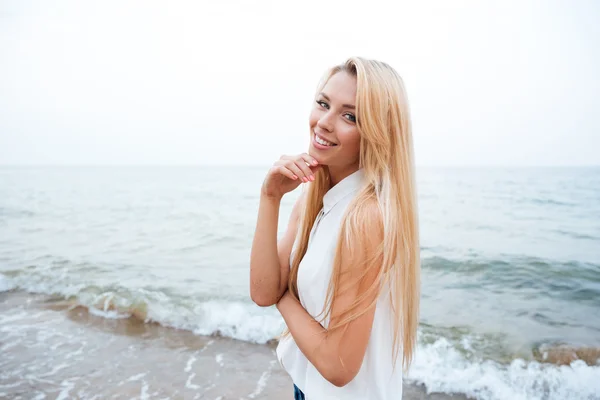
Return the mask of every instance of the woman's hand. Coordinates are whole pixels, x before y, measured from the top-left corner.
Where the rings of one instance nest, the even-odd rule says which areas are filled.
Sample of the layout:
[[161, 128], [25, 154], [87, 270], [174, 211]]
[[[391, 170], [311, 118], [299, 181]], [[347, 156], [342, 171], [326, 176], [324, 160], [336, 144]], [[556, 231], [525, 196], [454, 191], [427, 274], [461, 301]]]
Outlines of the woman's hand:
[[281, 199], [283, 195], [297, 188], [302, 182], [306, 183], [315, 179], [314, 172], [319, 166], [317, 160], [306, 153], [290, 156], [284, 155], [271, 167], [262, 185], [262, 194], [268, 197], [273, 198]]

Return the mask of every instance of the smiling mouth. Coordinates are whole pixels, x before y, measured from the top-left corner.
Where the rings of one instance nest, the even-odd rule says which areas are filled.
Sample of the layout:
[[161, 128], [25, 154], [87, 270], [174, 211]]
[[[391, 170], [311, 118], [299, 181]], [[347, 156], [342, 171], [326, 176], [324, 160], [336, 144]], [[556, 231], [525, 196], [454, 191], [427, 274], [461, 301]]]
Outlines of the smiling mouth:
[[314, 133], [314, 137], [316, 142], [321, 145], [324, 146], [332, 147], [337, 146], [337, 144], [330, 142], [319, 136], [318, 134]]

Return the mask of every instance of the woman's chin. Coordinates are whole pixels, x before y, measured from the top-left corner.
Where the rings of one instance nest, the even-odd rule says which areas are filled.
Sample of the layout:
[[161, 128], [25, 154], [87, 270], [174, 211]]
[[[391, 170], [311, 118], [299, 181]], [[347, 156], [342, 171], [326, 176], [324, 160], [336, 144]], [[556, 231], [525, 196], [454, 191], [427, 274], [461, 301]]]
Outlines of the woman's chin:
[[315, 149], [311, 146], [308, 152], [309, 155], [316, 159], [319, 164], [324, 166], [328, 164], [327, 161], [327, 157], [323, 157], [319, 152], [317, 149]]

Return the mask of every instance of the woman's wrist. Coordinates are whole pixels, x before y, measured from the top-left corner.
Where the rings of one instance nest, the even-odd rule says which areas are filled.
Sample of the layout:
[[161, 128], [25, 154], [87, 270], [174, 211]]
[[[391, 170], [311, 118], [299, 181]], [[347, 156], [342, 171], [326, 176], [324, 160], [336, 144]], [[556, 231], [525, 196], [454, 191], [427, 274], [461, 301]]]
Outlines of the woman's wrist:
[[276, 305], [277, 309], [281, 311], [281, 307], [285, 307], [286, 302], [288, 302], [291, 298], [289, 291], [286, 290], [282, 297], [279, 300]]
[[280, 204], [283, 196], [274, 195], [268, 194], [265, 191], [261, 190], [260, 200], [269, 202], [273, 204], [278, 205]]

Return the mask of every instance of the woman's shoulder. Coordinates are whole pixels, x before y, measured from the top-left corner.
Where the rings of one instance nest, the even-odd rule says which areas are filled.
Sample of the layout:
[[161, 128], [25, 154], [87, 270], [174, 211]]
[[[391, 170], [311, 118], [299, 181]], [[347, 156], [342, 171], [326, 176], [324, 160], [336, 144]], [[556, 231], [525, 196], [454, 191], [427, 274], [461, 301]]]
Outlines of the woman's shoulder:
[[374, 261], [382, 252], [382, 245], [384, 237], [383, 220], [381, 209], [377, 200], [373, 198], [368, 198], [360, 199], [358, 197], [346, 216], [345, 225], [341, 233], [346, 237], [341, 243], [341, 252], [345, 254], [347, 259], [356, 261], [360, 267], [366, 262]]
[[359, 194], [354, 200], [354, 207], [351, 206], [348, 216], [349, 219], [354, 221], [358, 228], [369, 233], [374, 234], [383, 233], [383, 215], [381, 205], [375, 196], [367, 194]]

